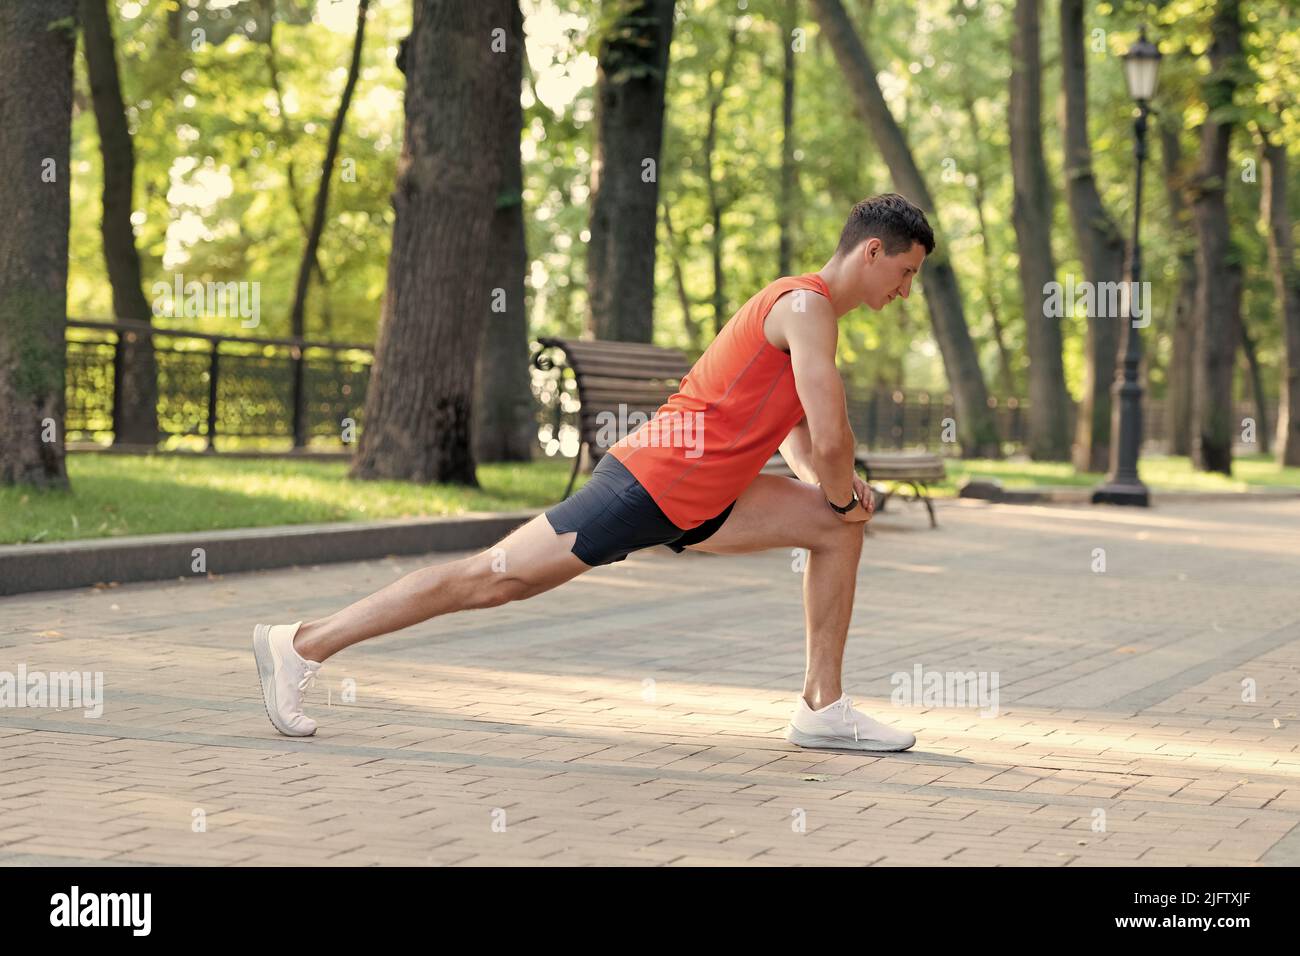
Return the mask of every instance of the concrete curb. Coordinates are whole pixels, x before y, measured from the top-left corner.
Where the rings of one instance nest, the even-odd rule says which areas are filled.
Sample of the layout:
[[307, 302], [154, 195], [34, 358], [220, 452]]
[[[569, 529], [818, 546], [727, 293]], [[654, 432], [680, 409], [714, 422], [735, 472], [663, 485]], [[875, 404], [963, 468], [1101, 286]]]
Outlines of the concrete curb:
[[447, 518], [280, 526], [124, 537], [65, 542], [0, 546], [0, 595], [82, 587], [102, 582], [134, 582], [206, 576], [193, 570], [195, 548], [203, 548], [207, 573], [219, 574], [443, 551], [473, 550], [487, 547], [542, 511], [530, 510], [504, 513], [481, 513]]
[[[942, 500], [982, 501], [1004, 504], [1091, 504], [1092, 488], [1061, 487], [1020, 490], [1004, 489], [970, 495], [964, 494], [955, 499], [935, 499], [936, 503]], [[1151, 502], [1154, 507], [1162, 501], [1178, 502], [1239, 503], [1254, 501], [1300, 498], [1300, 489], [1277, 488], [1277, 489], [1237, 492], [1164, 491], [1156, 489], [1151, 491]]]

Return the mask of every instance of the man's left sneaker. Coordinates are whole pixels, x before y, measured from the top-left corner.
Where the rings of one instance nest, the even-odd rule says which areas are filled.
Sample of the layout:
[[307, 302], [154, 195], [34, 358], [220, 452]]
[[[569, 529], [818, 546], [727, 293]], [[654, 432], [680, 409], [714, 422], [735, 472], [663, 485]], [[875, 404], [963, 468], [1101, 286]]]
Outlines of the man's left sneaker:
[[267, 714], [273, 725], [281, 733], [288, 736], [308, 736], [316, 733], [317, 723], [303, 713], [302, 693], [314, 679], [322, 663], [303, 659], [292, 646], [301, 621], [290, 625], [256, 625], [253, 640], [255, 660]]
[[852, 700], [844, 693], [839, 700], [819, 710], [813, 711], [801, 695], [794, 715], [787, 729], [786, 739], [802, 747], [878, 751], [903, 751], [912, 747], [917, 739], [913, 734], [892, 728], [877, 721], [853, 707]]

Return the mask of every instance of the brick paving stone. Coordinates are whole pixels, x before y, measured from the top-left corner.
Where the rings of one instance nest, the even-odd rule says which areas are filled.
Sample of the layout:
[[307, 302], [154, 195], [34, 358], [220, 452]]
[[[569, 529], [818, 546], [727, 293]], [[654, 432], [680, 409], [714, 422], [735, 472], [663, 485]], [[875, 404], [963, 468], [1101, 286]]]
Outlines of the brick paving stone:
[[[803, 659], [800, 583], [783, 553], [736, 557], [642, 552], [531, 601], [424, 624], [353, 648], [324, 666], [307, 706], [322, 728], [309, 740], [280, 738], [265, 720], [248, 646], [254, 622], [319, 617], [439, 555], [119, 587], [109, 597], [92, 589], [0, 598], [0, 669], [103, 671], [104, 715], [88, 719], [80, 709], [0, 709], [0, 865], [68, 863], [257, 865], [997, 866], [1262, 865], [1291, 858], [1300, 816], [1300, 624], [1293, 585], [1300, 576], [1300, 501], [1251, 501], [1214, 508], [1160, 501], [1151, 511], [945, 503], [939, 532], [905, 511], [878, 516], [866, 545], [845, 663], [845, 687], [860, 708], [919, 737], [904, 755], [800, 750], [782, 739], [800, 687]], [[921, 699], [893, 702], [896, 679], [920, 666], [924, 672], [998, 674], [997, 715]], [[1091, 572], [1093, 548], [1107, 549], [1108, 573]], [[342, 702], [343, 679], [356, 680], [357, 701]], [[1256, 700], [1242, 700], [1243, 679], [1255, 680]], [[192, 830], [195, 809], [204, 810], [205, 833]]]

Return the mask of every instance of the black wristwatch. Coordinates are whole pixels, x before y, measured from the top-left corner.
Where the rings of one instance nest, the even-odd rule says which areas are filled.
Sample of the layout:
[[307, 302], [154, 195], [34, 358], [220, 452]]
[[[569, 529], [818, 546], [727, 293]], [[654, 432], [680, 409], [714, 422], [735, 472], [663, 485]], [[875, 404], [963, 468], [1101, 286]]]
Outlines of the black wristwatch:
[[855, 488], [851, 501], [846, 505], [842, 507], [836, 504], [827, 497], [826, 498], [827, 504], [832, 510], [841, 515], [847, 514], [856, 506], [861, 503]]

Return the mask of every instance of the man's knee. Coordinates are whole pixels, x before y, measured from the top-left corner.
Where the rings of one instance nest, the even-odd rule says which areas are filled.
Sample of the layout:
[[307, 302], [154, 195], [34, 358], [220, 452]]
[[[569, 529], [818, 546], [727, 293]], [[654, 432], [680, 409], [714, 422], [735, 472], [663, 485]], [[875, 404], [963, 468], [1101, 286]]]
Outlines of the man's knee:
[[495, 548], [468, 560], [465, 576], [468, 593], [467, 608], [479, 609], [496, 607], [532, 596], [540, 591], [535, 583], [509, 570]]
[[861, 554], [865, 532], [865, 522], [847, 522], [836, 519], [829, 524], [818, 537], [818, 542], [812, 549], [813, 551], [834, 552], [856, 560]]

